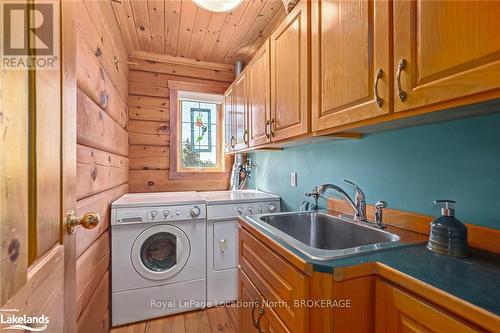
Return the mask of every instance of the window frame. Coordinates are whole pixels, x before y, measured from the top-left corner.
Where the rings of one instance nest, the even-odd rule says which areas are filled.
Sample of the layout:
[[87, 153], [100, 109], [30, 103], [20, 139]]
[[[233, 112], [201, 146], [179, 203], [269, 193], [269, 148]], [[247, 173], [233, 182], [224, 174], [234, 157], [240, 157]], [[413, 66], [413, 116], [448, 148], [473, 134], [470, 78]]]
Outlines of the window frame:
[[182, 156], [181, 151], [182, 147], [181, 132], [180, 104], [179, 93], [180, 91], [221, 95], [224, 95], [226, 88], [222, 86], [216, 86], [194, 83], [175, 81], [168, 80], [170, 92], [170, 164], [169, 179], [203, 178], [210, 179], [215, 176], [227, 176], [228, 170], [230, 170], [230, 158], [224, 154], [224, 108], [223, 104], [217, 104], [217, 120], [218, 124], [217, 129], [217, 168], [186, 168], [182, 166]]

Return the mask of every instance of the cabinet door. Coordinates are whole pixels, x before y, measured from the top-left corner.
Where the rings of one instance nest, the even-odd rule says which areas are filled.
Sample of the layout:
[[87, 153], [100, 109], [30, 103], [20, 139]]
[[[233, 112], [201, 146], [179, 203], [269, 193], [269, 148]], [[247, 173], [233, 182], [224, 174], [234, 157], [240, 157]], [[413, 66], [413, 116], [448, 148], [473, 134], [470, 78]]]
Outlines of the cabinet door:
[[238, 323], [239, 327], [239, 331], [243, 333], [247, 333], [258, 332], [258, 329], [254, 325], [254, 320], [258, 319], [261, 301], [261, 297], [258, 291], [243, 271], [239, 268], [238, 275], [238, 285], [239, 301], [241, 302], [241, 306], [239, 308], [239, 321]]
[[225, 135], [224, 133], [225, 139], [225, 152], [229, 152], [233, 150], [233, 139], [232, 122], [233, 110], [232, 112], [233, 106], [233, 97], [232, 88], [229, 88], [226, 92], [224, 100], [224, 125]]
[[308, 323], [308, 308], [304, 307], [295, 307], [296, 301], [307, 299], [309, 292], [308, 286], [309, 280], [305, 275], [244, 229], [245, 228], [239, 228], [239, 264], [240, 268], [249, 278], [258, 289], [263, 298], [275, 304], [283, 304], [272, 308], [281, 321], [286, 324], [290, 331], [297, 332], [306, 332]]
[[289, 333], [291, 332], [288, 328], [280, 319], [276, 314], [271, 308], [264, 308], [264, 313], [260, 322], [260, 327], [262, 332], [271, 333]]
[[[394, 100], [395, 111], [404, 111], [491, 90], [500, 87], [500, 38], [498, 22], [500, 15], [500, 6], [498, 1], [445, 1], [401, 0], [393, 2], [394, 10], [394, 65], [396, 73]], [[467, 104], [467, 101], [456, 100], [453, 105]], [[401, 91], [397, 88], [399, 80]], [[396, 79], [400, 71], [400, 80]]]
[[390, 10], [391, 2], [387, 1], [345, 0], [320, 0], [312, 2], [312, 126], [313, 132], [351, 123], [389, 113], [391, 109], [390, 91], [391, 87], [390, 58]]
[[268, 125], [270, 121], [270, 88], [269, 53], [269, 40], [261, 48], [254, 57], [248, 68], [249, 90], [248, 88], [249, 98], [249, 112], [248, 116], [249, 122], [249, 145], [252, 147], [269, 142], [270, 136], [268, 132]]
[[229, 220], [227, 221], [219, 221], [213, 223], [213, 254], [214, 269], [215, 271], [232, 269], [238, 266], [238, 220]]
[[433, 333], [441, 333], [458, 332], [463, 333], [482, 332], [467, 323], [399, 289], [379, 279], [376, 282], [376, 312], [375, 316], [376, 320], [376, 333]]
[[235, 139], [235, 145], [234, 149], [237, 150], [242, 149], [248, 147], [247, 115], [248, 106], [247, 103], [247, 79], [246, 72], [243, 72], [239, 77], [235, 83], [233, 89], [233, 122], [232, 127]]
[[310, 1], [300, 1], [292, 11], [278, 27], [270, 38], [271, 58], [271, 106], [272, 140], [280, 140], [304, 134], [309, 131], [309, 115], [308, 111], [309, 99], [309, 59], [308, 55], [309, 41], [309, 15]]

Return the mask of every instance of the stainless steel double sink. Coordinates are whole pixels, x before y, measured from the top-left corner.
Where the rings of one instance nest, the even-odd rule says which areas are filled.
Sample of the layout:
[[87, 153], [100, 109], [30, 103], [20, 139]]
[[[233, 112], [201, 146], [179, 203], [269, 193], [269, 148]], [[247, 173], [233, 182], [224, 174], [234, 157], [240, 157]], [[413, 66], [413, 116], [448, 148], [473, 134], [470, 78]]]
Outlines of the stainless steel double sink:
[[295, 213], [283, 213], [254, 215], [244, 217], [247, 221], [262, 228], [311, 258], [317, 260], [327, 260], [382, 250], [389, 248], [404, 246], [400, 241], [399, 236], [374, 227], [368, 223], [355, 221], [351, 216], [344, 215], [336, 216], [323, 212], [297, 212]]

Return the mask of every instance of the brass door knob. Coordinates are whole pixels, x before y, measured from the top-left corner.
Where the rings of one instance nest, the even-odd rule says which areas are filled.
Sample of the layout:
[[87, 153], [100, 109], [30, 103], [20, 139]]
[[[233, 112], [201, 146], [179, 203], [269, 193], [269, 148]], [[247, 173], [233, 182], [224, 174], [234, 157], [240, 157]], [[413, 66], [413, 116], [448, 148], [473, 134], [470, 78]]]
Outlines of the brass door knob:
[[67, 230], [69, 234], [73, 234], [76, 230], [76, 226], [80, 225], [86, 229], [92, 229], [96, 227], [100, 222], [100, 218], [98, 214], [94, 212], [87, 213], [80, 217], [76, 217], [73, 211], [69, 211], [66, 217]]

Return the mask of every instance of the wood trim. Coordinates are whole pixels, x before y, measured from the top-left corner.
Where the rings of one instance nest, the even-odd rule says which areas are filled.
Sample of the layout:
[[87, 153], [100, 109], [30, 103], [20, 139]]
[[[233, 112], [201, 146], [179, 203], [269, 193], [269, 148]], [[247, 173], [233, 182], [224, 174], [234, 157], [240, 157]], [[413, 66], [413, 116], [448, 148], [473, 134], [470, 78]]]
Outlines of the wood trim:
[[495, 89], [490, 91], [454, 99], [405, 111], [387, 114], [385, 115], [327, 129], [313, 132], [313, 136], [320, 136], [333, 133], [352, 131], [364, 133], [370, 133], [432, 123], [457, 119], [484, 114], [490, 114], [496, 112], [496, 108], [486, 104], [484, 108], [482, 105], [471, 105], [500, 98], [500, 89]]
[[[228, 173], [226, 170], [228, 166], [228, 159], [224, 157], [223, 146], [223, 128], [219, 125], [217, 135], [219, 147], [217, 157], [221, 164], [216, 170], [212, 171], [197, 172], [180, 168], [180, 160], [178, 136], [180, 129], [180, 125], [178, 111], [179, 104], [178, 97], [178, 91], [186, 91], [202, 93], [218, 94], [223, 95], [224, 91], [220, 88], [202, 84], [190, 83], [179, 81], [170, 81], [167, 82], [170, 89], [170, 152], [169, 157], [170, 161], [169, 174], [169, 179], [174, 180], [180, 180], [189, 178], [204, 179], [213, 179], [213, 177], [227, 177]], [[222, 126], [223, 111], [221, 107], [218, 113], [218, 121]]]
[[[62, 134], [61, 139], [61, 193], [62, 197], [61, 208], [61, 216], [65, 217], [68, 211], [76, 209], [76, 179], [77, 159], [76, 155], [77, 135], [77, 70], [76, 66], [77, 56], [75, 10], [76, 3], [71, 1], [61, 1], [60, 17], [61, 21], [61, 64], [61, 96], [62, 100], [61, 121]], [[77, 328], [76, 283], [76, 236], [66, 233], [63, 223], [61, 229], [61, 238], [64, 244], [64, 332], [76, 332]]]
[[207, 69], [211, 69], [221, 71], [234, 73], [234, 69], [233, 65], [203, 61], [182, 57], [178, 57], [164, 54], [160, 54], [152, 52], [142, 51], [136, 51], [131, 52], [131, 57], [141, 59], [154, 61], [168, 63], [178, 65], [185, 65], [200, 68]]
[[138, 63], [138, 66], [134, 69], [141, 71], [151, 72], [165, 74], [187, 77], [217, 81], [226, 82], [230, 83], [234, 81], [234, 73], [206, 68], [202, 68], [185, 65], [173, 64], [151, 60], [147, 60], [131, 57], [130, 61]]
[[[384, 211], [384, 223], [395, 227], [423, 234], [428, 235], [430, 231], [430, 224], [434, 217], [416, 213], [402, 211], [386, 208]], [[500, 253], [500, 230], [471, 224], [466, 224], [468, 231], [468, 240], [469, 246], [496, 253]], [[340, 199], [328, 198], [327, 209], [337, 212], [351, 214], [352, 210], [346, 201]], [[373, 205], [367, 205], [367, 215], [370, 220], [374, 219], [373, 213], [374, 209]]]

